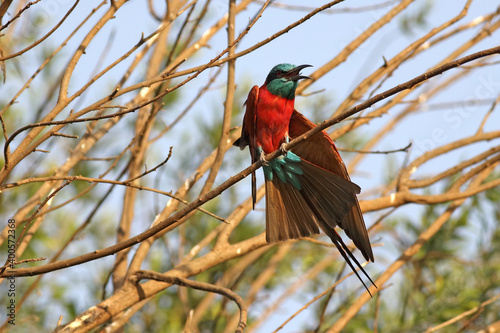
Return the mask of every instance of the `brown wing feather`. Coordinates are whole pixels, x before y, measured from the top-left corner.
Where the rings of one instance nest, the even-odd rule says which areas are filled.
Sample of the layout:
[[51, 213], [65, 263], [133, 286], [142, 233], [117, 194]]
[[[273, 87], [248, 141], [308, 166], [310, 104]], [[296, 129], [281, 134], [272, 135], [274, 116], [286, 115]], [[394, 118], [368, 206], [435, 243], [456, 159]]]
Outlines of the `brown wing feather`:
[[321, 218], [332, 229], [341, 224], [350, 211], [352, 206], [356, 203], [356, 194], [360, 192], [360, 188], [355, 184], [337, 175], [303, 160], [300, 164], [303, 174], [300, 178], [304, 197], [309, 198], [308, 202], [315, 207], [314, 211], [318, 218]]
[[[302, 158], [314, 164], [332, 172], [350, 181], [350, 179], [346, 169], [331, 138], [323, 131], [321, 131], [301, 143], [291, 150]], [[291, 138], [297, 137], [317, 126], [295, 110], [293, 111], [289, 126], [289, 134]]]
[[[241, 137], [235, 141], [234, 145], [238, 147], [242, 150], [247, 146], [249, 146], [251, 157], [252, 163], [256, 162], [257, 158], [255, 150], [256, 145], [255, 143], [256, 121], [256, 108], [259, 96], [259, 86], [253, 86], [249, 93], [249, 94], [245, 103], [246, 109], [241, 132]], [[251, 178], [252, 186], [252, 190], [253, 208], [255, 208], [256, 198], [256, 177], [255, 172], [252, 172]]]
[[[346, 180], [350, 180], [347, 170], [331, 138], [324, 132], [324, 131], [320, 131], [291, 150], [303, 159], [310, 162], [339, 176]], [[337, 224], [344, 230], [347, 236], [352, 239], [357, 248], [361, 251], [366, 260], [374, 261], [373, 253], [371, 247], [363, 217], [360, 209], [358, 199], [354, 197], [355, 201], [346, 217]], [[297, 137], [315, 127], [316, 125], [310, 121], [294, 109], [290, 122], [289, 133], [291, 138]], [[333, 228], [335, 226], [329, 225]]]
[[247, 145], [250, 146], [252, 155], [253, 157], [252, 148], [255, 148], [255, 137], [256, 115], [256, 106], [258, 101], [259, 93], [259, 86], [253, 86], [248, 95], [247, 99], [244, 104], [246, 106], [246, 110], [243, 121], [241, 133], [241, 137], [235, 143], [242, 151]]

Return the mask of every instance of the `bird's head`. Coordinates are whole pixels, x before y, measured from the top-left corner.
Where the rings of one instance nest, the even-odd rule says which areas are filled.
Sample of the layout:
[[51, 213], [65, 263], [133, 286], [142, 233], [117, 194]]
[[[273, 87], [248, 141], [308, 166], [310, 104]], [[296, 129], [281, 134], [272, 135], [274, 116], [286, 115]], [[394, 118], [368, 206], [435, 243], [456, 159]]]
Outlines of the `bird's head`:
[[303, 79], [310, 79], [306, 76], [300, 75], [301, 70], [306, 67], [311, 67], [311, 65], [303, 65], [297, 66], [286, 63], [282, 63], [284, 64], [279, 64], [273, 67], [266, 79], [266, 86], [269, 92], [275, 95], [289, 99], [293, 99], [295, 96], [295, 91], [297, 87], [298, 80]]

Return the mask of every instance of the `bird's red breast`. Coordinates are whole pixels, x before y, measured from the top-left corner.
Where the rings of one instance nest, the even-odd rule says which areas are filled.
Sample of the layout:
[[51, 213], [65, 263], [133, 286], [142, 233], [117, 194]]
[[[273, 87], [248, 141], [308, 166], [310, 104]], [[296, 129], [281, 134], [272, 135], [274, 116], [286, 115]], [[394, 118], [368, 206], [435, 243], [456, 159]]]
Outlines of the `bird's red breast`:
[[258, 99], [255, 111], [256, 115], [256, 125], [255, 142], [257, 147], [261, 147], [266, 154], [271, 153], [278, 149], [284, 141], [284, 139], [288, 134], [289, 121], [294, 109], [294, 99], [289, 99], [274, 95], [270, 93], [264, 84], [259, 90]]

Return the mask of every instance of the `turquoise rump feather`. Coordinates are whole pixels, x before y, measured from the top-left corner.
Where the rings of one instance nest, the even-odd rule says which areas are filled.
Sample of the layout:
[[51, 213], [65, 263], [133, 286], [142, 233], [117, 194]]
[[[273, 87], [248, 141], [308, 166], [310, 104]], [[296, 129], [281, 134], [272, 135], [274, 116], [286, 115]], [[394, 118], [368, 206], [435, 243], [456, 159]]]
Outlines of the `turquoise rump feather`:
[[285, 183], [289, 183], [295, 187], [296, 189], [301, 190], [301, 186], [300, 181], [298, 176], [303, 175], [303, 172], [299, 164], [301, 161], [300, 157], [290, 151], [288, 151], [285, 156], [280, 156], [268, 162], [267, 161], [267, 165], [263, 165], [263, 169], [267, 181], [273, 181], [274, 175], [278, 177], [281, 182]]

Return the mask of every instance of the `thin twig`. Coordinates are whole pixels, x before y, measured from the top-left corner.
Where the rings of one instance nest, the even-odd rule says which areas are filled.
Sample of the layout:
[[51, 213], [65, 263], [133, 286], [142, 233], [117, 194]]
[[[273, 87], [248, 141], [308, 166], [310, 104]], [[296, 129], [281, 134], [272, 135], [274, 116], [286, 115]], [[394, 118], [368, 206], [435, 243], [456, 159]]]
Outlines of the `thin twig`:
[[146, 175], [155, 171], [162, 166], [167, 163], [172, 155], [172, 151], [173, 147], [172, 145], [169, 150], [168, 157], [167, 155], [166, 159], [155, 167], [150, 170], [148, 170], [141, 174], [133, 178], [124, 181], [124, 183], [128, 184], [132, 182], [137, 179], [144, 177]]
[[77, 139], [80, 137], [76, 135], [63, 134], [63, 133], [56, 132], [51, 135], [55, 136], [69, 138]]
[[17, 52], [4, 57], [0, 58], [0, 62], [19, 56], [33, 48], [41, 43], [46, 39], [62, 25], [62, 24], [69, 16], [76, 7], [78, 4], [80, 0], [76, 0], [74, 4], [59, 22], [46, 34], [44, 36], [27, 47]]
[[46, 257], [42, 257], [38, 258], [34, 258], [26, 259], [19, 261], [14, 262], [13, 266], [18, 265], [25, 263], [30, 263], [35, 262], [42, 261], [46, 260]]
[[399, 152], [408, 152], [408, 150], [412, 145], [411, 141], [408, 145], [402, 148], [393, 150], [381, 151], [369, 151], [353, 149], [339, 148], [338, 147], [336, 148], [340, 151], [349, 152], [354, 152], [362, 154], [389, 154]]
[[491, 105], [490, 109], [488, 111], [485, 116], [484, 116], [480, 125], [477, 132], [475, 133], [482, 133], [483, 131], [484, 125], [485, 125], [487, 120], [491, 114], [492, 114], [495, 109], [497, 105], [500, 101], [500, 94]]
[[28, 9], [33, 5], [41, 1], [42, 0], [34, 0], [36, 1], [32, 1], [25, 5], [22, 9], [18, 11], [19, 12], [3, 25], [0, 27], [0, 31], [4, 30], [6, 28], [14, 21], [20, 17], [22, 13]]
[[247, 308], [243, 299], [231, 290], [230, 289], [203, 282], [190, 280], [185, 278], [170, 276], [151, 271], [141, 271], [143, 270], [133, 273], [137, 282], [142, 279], [149, 279], [187, 287], [219, 294], [224, 296], [230, 299], [236, 303], [240, 310], [240, 319], [235, 333], [241, 333], [246, 326], [247, 318]]

